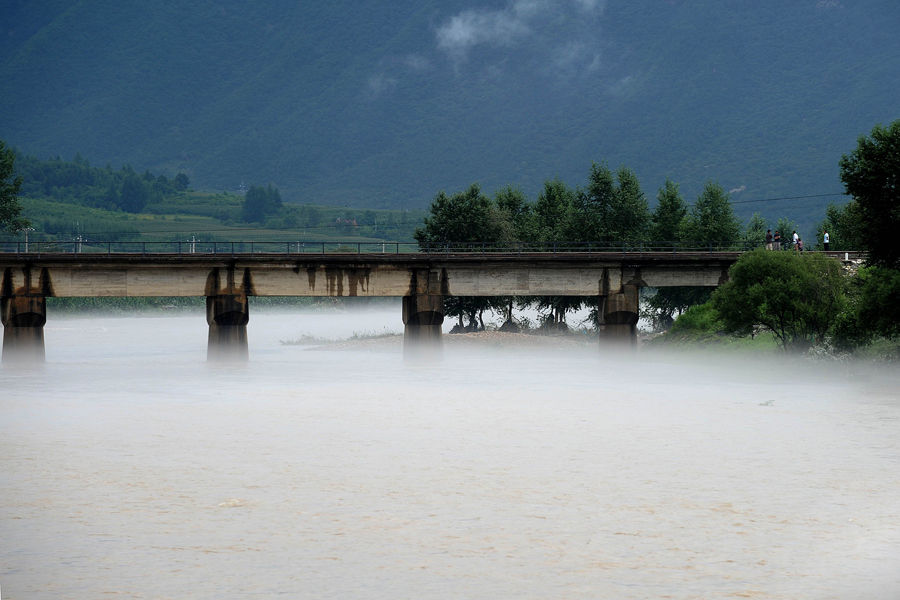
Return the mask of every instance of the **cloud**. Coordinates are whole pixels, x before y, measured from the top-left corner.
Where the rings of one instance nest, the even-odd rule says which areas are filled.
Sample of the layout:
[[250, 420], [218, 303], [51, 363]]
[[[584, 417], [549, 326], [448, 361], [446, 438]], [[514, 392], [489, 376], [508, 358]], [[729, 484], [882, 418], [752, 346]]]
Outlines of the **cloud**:
[[376, 99], [392, 94], [402, 80], [410, 74], [423, 74], [432, 68], [431, 60], [419, 54], [406, 54], [408, 55], [386, 57], [379, 62], [376, 72], [370, 75], [365, 82], [365, 94], [368, 99]]
[[392, 91], [397, 86], [398, 82], [397, 78], [391, 76], [384, 73], [378, 73], [368, 77], [366, 88], [368, 94], [370, 98], [377, 98]]
[[409, 70], [415, 72], [423, 72], [429, 70], [431, 67], [431, 62], [426, 57], [416, 54], [409, 54], [401, 58], [401, 64]]
[[480, 45], [508, 45], [518, 39], [527, 37], [531, 30], [528, 22], [536, 4], [533, 0], [518, 0], [504, 9], [492, 11], [486, 10], [466, 10], [452, 17], [444, 24], [438, 27], [436, 34], [438, 47], [454, 56], [462, 56], [472, 47]]
[[[599, 17], [605, 9], [606, 0], [511, 0], [501, 9], [478, 8], [465, 10], [448, 18], [436, 28], [436, 43], [438, 48], [457, 61], [464, 60], [475, 47], [496, 48], [517, 48], [533, 42], [539, 42], [541, 47], [554, 49], [546, 56], [547, 64], [555, 63], [570, 66], [576, 63], [587, 65], [595, 63], [597, 52], [591, 48], [596, 45], [597, 28], [593, 22], [585, 19]], [[581, 32], [580, 39], [571, 39], [573, 29]]]
[[599, 54], [593, 46], [583, 41], [573, 40], [555, 48], [550, 58], [550, 62], [554, 71], [569, 74], [576, 72], [594, 72], [601, 66]]

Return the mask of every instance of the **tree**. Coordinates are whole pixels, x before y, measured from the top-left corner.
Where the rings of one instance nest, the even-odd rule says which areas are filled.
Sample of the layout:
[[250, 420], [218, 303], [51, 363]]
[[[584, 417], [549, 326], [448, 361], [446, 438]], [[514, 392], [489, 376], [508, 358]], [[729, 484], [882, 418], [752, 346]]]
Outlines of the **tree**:
[[14, 175], [14, 152], [6, 146], [4, 142], [0, 139], [0, 230], [7, 229], [15, 232], [29, 226], [29, 222], [20, 216], [21, 212], [21, 207], [18, 201], [18, 194], [22, 184], [22, 177]]
[[786, 217], [780, 217], [777, 222], [774, 232], [780, 233], [781, 239], [781, 247], [775, 249], [780, 250], [785, 248], [790, 249], [792, 242], [792, 233], [797, 230], [797, 226], [794, 221]]
[[567, 227], [567, 236], [574, 241], [631, 242], [644, 241], [651, 221], [648, 205], [637, 178], [633, 171], [623, 166], [614, 175], [605, 164], [593, 163], [589, 175], [587, 188], [575, 196], [570, 218]]
[[[677, 184], [667, 179], [663, 187], [659, 189], [657, 196], [657, 205], [651, 216], [650, 235], [652, 241], [658, 243], [657, 248], [665, 250], [682, 241], [688, 210], [681, 195]], [[648, 319], [655, 330], [666, 330], [673, 324], [676, 313], [681, 314], [690, 306], [707, 301], [711, 292], [705, 288], [679, 286], [660, 288], [653, 292], [649, 292], [641, 309], [642, 317]]]
[[708, 182], [692, 208], [685, 222], [683, 237], [687, 242], [703, 247], [711, 246], [715, 248], [727, 247], [733, 245], [739, 238], [741, 228], [739, 223], [735, 217], [727, 194], [719, 184]]
[[900, 270], [880, 267], [862, 267], [851, 280], [848, 287], [849, 307], [842, 316], [836, 328], [838, 346], [849, 348], [865, 344], [877, 338], [888, 338], [900, 336]]
[[255, 186], [251, 186], [245, 195], [242, 211], [242, 220], [246, 222], [262, 222], [266, 216], [277, 213], [283, 206], [281, 197], [279, 191], [270, 184], [265, 188]]
[[863, 248], [869, 251], [868, 260], [869, 264], [892, 268], [900, 268], [900, 246], [895, 239], [900, 228], [900, 119], [886, 127], [876, 125], [869, 136], [860, 136], [856, 149], [849, 155], [844, 155], [840, 161], [841, 179], [848, 194], [852, 195], [858, 207], [864, 236], [862, 240]]
[[617, 186], [613, 195], [613, 201], [608, 208], [605, 220], [602, 225], [603, 237], [609, 241], [636, 242], [645, 240], [650, 223], [650, 215], [647, 200], [640, 188], [639, 182], [634, 172], [623, 166], [616, 172]]
[[589, 174], [587, 188], [577, 196], [576, 211], [579, 221], [578, 225], [583, 233], [582, 239], [593, 241], [611, 241], [608, 235], [605, 224], [611, 211], [611, 207], [615, 200], [616, 189], [613, 174], [605, 163], [603, 164], [592, 163]]
[[825, 339], [846, 303], [845, 284], [839, 262], [820, 254], [802, 254], [790, 252], [768, 252], [763, 249], [757, 249], [742, 256], [729, 270], [729, 280], [713, 293], [711, 301], [727, 332], [742, 335], [750, 334], [760, 327], [772, 332], [784, 350], [804, 350]]
[[580, 237], [572, 231], [576, 228], [571, 224], [578, 218], [573, 216], [573, 212], [576, 195], [574, 191], [558, 178], [545, 182], [532, 211], [533, 223], [530, 229], [537, 241], [546, 242], [577, 241]]
[[[430, 207], [430, 214], [426, 216], [424, 226], [416, 229], [414, 236], [421, 249], [430, 250], [440, 249], [449, 244], [463, 244], [470, 243], [492, 245], [500, 241], [512, 231], [512, 225], [505, 221], [503, 214], [493, 202], [482, 193], [478, 184], [472, 184], [467, 190], [448, 196], [442, 190], [435, 198]], [[445, 315], [459, 318], [459, 328], [455, 331], [484, 329], [482, 313], [491, 307], [492, 299], [485, 297], [455, 297], [449, 296], [444, 298], [444, 307]], [[469, 321], [469, 328], [462, 328], [463, 317], [467, 317]]]
[[663, 247], [667, 247], [679, 240], [683, 221], [687, 215], [687, 207], [681, 195], [677, 184], [667, 179], [663, 187], [659, 189], [657, 196], [657, 205], [651, 216], [650, 223], [650, 239], [655, 242], [663, 242]]
[[424, 226], [416, 229], [414, 237], [421, 248], [434, 248], [453, 243], [464, 243], [468, 242], [489, 243], [496, 242], [500, 236], [499, 219], [489, 198], [483, 194], [477, 184], [473, 184], [466, 190], [449, 196], [443, 191], [437, 194], [430, 207], [430, 214], [424, 218]]
[[126, 212], [137, 213], [141, 211], [146, 205], [149, 199], [149, 192], [146, 185], [137, 174], [131, 171], [124, 178], [119, 196], [119, 207]]
[[817, 245], [822, 239], [823, 231], [829, 231], [831, 250], [858, 250], [863, 248], [863, 227], [859, 207], [856, 202], [851, 201], [841, 206], [832, 204], [827, 207], [825, 220], [817, 228]]
[[495, 193], [494, 203], [498, 211], [502, 222], [511, 224], [511, 231], [502, 232], [506, 241], [533, 241], [531, 227], [532, 221], [531, 208], [524, 193], [517, 188], [506, 186]]
[[765, 219], [758, 213], [754, 213], [751, 217], [744, 231], [743, 240], [746, 249], [752, 249], [762, 246], [765, 242], [768, 225]]
[[177, 191], [185, 191], [188, 189], [190, 181], [187, 175], [183, 173], [178, 173], [175, 177], [173, 181], [174, 186]]

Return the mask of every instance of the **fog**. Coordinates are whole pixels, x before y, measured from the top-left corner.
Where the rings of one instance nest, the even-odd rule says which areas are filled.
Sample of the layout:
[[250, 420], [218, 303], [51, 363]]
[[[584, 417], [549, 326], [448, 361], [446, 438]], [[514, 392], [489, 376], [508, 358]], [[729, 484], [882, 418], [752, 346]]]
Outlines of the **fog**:
[[875, 366], [763, 357], [616, 349], [601, 351], [596, 344], [521, 344], [447, 336], [441, 363], [405, 363], [398, 337], [319, 344], [311, 338], [345, 340], [356, 334], [400, 333], [400, 306], [362, 311], [251, 312], [249, 364], [207, 364], [205, 316], [172, 314], [138, 318], [49, 316], [45, 331], [47, 363], [31, 370], [5, 365], [0, 371], [0, 584], [3, 599], [116, 598], [602, 598], [892, 598], [900, 596], [900, 375]]

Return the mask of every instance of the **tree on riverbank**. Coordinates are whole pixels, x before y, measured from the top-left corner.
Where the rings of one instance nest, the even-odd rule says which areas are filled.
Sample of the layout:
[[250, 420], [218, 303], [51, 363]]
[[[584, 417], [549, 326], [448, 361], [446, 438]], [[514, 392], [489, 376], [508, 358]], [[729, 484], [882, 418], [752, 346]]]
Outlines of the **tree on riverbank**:
[[843, 156], [840, 161], [841, 179], [848, 194], [852, 195], [858, 208], [858, 217], [864, 234], [860, 241], [869, 254], [868, 259], [869, 264], [896, 269], [900, 267], [900, 246], [895, 238], [900, 227], [900, 119], [885, 127], [876, 125], [869, 136], [861, 136], [858, 140], [858, 146], [851, 154]]
[[711, 306], [716, 310], [726, 332], [739, 335], [749, 335], [762, 328], [772, 333], [784, 350], [805, 350], [814, 344], [825, 340], [846, 304], [845, 281], [838, 261], [819, 254], [804, 255], [792, 252], [770, 252], [759, 249], [744, 255], [729, 269], [729, 281], [712, 293]]

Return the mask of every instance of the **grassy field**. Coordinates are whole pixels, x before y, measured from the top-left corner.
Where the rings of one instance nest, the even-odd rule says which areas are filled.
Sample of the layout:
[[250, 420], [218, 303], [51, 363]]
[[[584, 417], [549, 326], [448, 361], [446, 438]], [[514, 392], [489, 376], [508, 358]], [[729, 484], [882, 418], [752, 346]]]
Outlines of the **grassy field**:
[[[45, 199], [20, 198], [24, 216], [30, 220], [34, 230], [29, 232], [29, 242], [53, 241], [71, 243], [81, 240], [83, 251], [101, 247], [107, 242], [188, 242], [206, 243], [228, 241], [271, 242], [284, 247], [320, 243], [346, 242], [351, 244], [391, 242], [413, 242], [412, 234], [424, 218], [424, 211], [366, 210], [326, 206], [285, 204], [280, 212], [261, 223], [245, 223], [240, 220], [243, 197], [235, 194], [208, 192], [186, 192], [149, 205], [140, 213], [128, 213]], [[1, 233], [0, 241], [24, 241], [24, 234]]]

